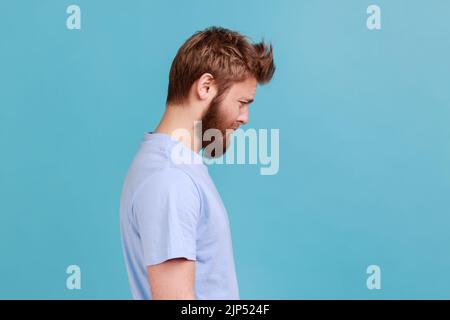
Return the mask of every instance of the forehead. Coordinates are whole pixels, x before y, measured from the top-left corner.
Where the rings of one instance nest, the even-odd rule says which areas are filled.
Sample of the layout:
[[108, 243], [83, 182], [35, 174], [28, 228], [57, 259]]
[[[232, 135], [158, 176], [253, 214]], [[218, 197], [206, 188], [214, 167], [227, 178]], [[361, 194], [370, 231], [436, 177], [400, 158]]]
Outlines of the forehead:
[[255, 78], [251, 77], [242, 81], [234, 83], [230, 88], [229, 95], [231, 97], [236, 98], [240, 98], [253, 99], [256, 93], [257, 82]]

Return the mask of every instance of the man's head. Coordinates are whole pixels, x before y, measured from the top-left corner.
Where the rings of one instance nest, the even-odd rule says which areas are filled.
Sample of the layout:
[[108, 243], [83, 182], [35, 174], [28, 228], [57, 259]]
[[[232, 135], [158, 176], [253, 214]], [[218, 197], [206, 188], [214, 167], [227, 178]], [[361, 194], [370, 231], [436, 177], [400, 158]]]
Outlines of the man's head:
[[[167, 105], [178, 105], [191, 104], [201, 108], [202, 134], [209, 129], [217, 129], [222, 132], [223, 142], [223, 154], [228, 146], [229, 132], [248, 122], [248, 107], [255, 97], [257, 84], [264, 84], [270, 81], [275, 71], [275, 67], [273, 59], [272, 46], [262, 42], [253, 44], [244, 36], [234, 31], [216, 27], [212, 27], [196, 33], [192, 36], [182, 45], [174, 59], [170, 70]], [[214, 141], [202, 141], [203, 148]], [[215, 154], [211, 156], [220, 156], [220, 154]]]

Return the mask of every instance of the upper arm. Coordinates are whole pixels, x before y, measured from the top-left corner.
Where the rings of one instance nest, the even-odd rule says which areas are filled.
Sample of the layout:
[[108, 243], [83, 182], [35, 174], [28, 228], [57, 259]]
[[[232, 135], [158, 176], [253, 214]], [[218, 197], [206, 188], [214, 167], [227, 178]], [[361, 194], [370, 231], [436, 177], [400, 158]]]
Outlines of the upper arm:
[[174, 258], [176, 259], [171, 259], [159, 264], [147, 266], [148, 277], [152, 298], [153, 300], [166, 299], [185, 299], [194, 300], [195, 298], [194, 288], [195, 282], [195, 261], [189, 260], [182, 258]]
[[153, 175], [138, 192], [133, 202], [133, 208], [137, 229], [141, 242], [144, 262], [146, 266], [159, 264], [170, 259], [182, 257], [192, 260], [196, 260], [196, 249], [197, 227], [200, 211], [200, 201], [198, 192], [192, 180], [182, 170], [169, 168]]
[[153, 299], [194, 299], [195, 266], [196, 254], [197, 226], [199, 219], [201, 205], [198, 191], [196, 186], [187, 174], [176, 168], [167, 168], [153, 175], [148, 180], [136, 194], [133, 203], [133, 211], [138, 234], [140, 239], [144, 265], [147, 270], [149, 285]]

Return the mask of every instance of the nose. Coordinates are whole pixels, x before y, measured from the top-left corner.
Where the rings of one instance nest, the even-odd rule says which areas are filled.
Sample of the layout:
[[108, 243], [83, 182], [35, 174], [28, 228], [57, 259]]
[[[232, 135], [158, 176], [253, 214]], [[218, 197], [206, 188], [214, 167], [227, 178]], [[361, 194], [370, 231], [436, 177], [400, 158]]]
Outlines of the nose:
[[248, 108], [246, 105], [241, 111], [237, 119], [237, 121], [240, 125], [244, 125], [248, 123]]

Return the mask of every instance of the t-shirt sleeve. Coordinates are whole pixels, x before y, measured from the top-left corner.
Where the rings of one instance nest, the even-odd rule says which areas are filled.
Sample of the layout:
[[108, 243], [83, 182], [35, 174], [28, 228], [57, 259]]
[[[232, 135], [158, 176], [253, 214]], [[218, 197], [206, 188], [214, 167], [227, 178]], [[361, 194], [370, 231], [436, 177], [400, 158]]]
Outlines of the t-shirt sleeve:
[[200, 198], [198, 190], [191, 178], [181, 169], [173, 168], [166, 168], [148, 178], [137, 192], [133, 202], [133, 211], [142, 247], [144, 262], [147, 266], [158, 264], [170, 259], [183, 257], [190, 260], [196, 260], [196, 233], [200, 212]]

